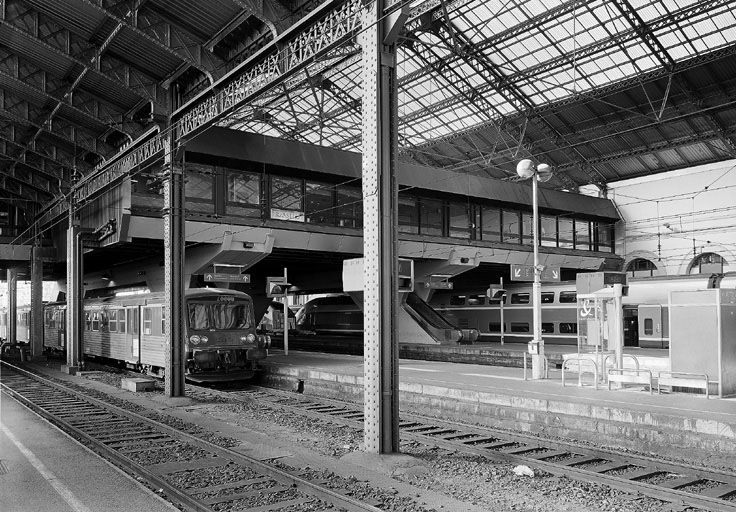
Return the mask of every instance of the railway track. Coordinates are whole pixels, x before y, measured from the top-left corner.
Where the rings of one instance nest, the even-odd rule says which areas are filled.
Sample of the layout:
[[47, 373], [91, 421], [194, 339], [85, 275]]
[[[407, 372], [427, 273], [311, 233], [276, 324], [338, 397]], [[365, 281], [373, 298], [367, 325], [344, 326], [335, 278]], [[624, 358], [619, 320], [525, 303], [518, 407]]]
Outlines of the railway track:
[[[573, 443], [543, 439], [533, 436], [445, 421], [402, 413], [400, 427], [402, 440], [408, 439], [428, 445], [482, 456], [497, 462], [532, 466], [556, 475], [605, 485], [632, 493], [638, 493], [667, 502], [713, 511], [736, 511], [736, 473], [665, 461], [651, 457], [594, 448]], [[247, 390], [228, 392], [198, 388], [192, 394], [214, 394], [242, 401], [253, 401], [312, 417], [316, 420], [328, 420], [362, 430], [363, 414], [362, 406], [336, 400], [302, 395], [265, 388], [253, 388]]]
[[279, 468], [212, 443], [135, 413], [82, 394], [2, 361], [0, 389], [47, 419], [126, 471], [137, 476], [151, 487], [162, 491], [170, 501], [184, 510], [201, 512], [238, 510], [277, 511], [345, 510], [379, 512], [379, 508], [329, 488], [326, 481], [312, 479], [307, 475]]

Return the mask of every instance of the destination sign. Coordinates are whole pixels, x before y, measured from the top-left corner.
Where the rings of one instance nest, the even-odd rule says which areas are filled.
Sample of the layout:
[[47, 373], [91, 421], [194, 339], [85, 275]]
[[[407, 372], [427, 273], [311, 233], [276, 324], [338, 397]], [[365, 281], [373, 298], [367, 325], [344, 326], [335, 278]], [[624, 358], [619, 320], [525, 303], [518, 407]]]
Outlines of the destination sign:
[[250, 283], [250, 274], [239, 274], [221, 273], [205, 273], [204, 278], [205, 282], [217, 282], [240, 283]]
[[[517, 281], [534, 281], [534, 266], [530, 265], [523, 265], [511, 264], [511, 279]], [[560, 267], [544, 267], [540, 275], [540, 280], [547, 282], [557, 282], [561, 281], [560, 272]]]

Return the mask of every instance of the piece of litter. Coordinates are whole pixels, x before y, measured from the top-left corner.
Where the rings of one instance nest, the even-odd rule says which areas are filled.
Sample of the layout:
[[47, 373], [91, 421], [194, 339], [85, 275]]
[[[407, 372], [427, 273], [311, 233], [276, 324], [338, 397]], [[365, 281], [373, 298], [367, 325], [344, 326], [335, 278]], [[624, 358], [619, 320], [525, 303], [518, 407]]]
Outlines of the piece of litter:
[[533, 470], [527, 466], [523, 465], [519, 465], [515, 467], [512, 470], [515, 475], [519, 476], [523, 476], [534, 477], [535, 475]]

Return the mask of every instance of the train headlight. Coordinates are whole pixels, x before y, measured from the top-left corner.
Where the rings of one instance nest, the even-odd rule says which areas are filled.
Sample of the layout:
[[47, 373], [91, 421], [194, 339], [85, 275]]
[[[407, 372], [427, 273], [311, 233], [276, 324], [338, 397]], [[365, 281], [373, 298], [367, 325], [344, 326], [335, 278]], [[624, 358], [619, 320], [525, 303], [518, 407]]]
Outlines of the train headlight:
[[202, 343], [204, 343], [208, 342], [208, 337], [206, 336], [201, 336], [200, 339]]
[[246, 340], [250, 343], [255, 343], [256, 339], [256, 336], [252, 333], [251, 333], [247, 335]]
[[195, 345], [199, 344], [199, 343], [201, 340], [200, 336], [196, 335], [191, 335], [189, 341]]

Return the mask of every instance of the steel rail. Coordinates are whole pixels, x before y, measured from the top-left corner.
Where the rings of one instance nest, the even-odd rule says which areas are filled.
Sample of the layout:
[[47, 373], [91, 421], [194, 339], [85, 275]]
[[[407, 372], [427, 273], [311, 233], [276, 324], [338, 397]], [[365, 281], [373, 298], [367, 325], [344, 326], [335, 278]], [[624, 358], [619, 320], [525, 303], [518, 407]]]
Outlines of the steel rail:
[[[381, 512], [378, 508], [334, 491], [291, 473], [269, 465], [261, 461], [222, 447], [143, 416], [73, 390], [5, 361], [0, 361], [1, 365], [27, 379], [70, 395], [80, 402], [90, 404], [105, 411], [146, 425], [177, 440], [184, 441], [221, 457], [225, 461], [229, 460], [256, 471], [286, 485], [294, 487], [317, 499], [342, 507], [349, 511]], [[57, 426], [81, 439], [103, 455], [132, 473], [140, 476], [164, 490], [166, 494], [173, 497], [189, 510], [201, 512], [211, 512], [212, 508], [185, 493], [177, 487], [111, 448], [57, 415], [52, 413], [4, 383], [0, 381], [0, 389]], [[0, 378], [8, 378], [7, 373]]]

